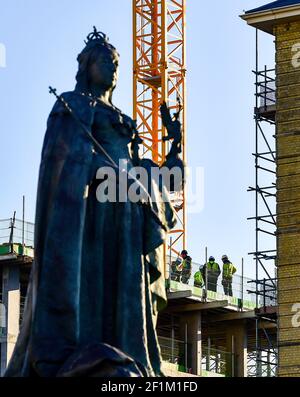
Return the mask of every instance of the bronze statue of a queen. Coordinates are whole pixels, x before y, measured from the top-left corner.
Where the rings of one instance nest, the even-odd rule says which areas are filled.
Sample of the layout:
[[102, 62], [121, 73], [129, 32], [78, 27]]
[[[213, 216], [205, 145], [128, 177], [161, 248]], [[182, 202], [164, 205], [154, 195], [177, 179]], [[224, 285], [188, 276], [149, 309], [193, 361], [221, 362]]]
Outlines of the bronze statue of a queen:
[[[49, 116], [42, 152], [37, 195], [35, 231], [35, 256], [28, 289], [23, 321], [18, 340], [5, 376], [9, 377], [22, 376], [54, 377], [79, 376], [161, 376], [161, 358], [156, 332], [157, 312], [164, 307], [166, 300], [164, 272], [163, 245], [166, 235], [175, 225], [175, 215], [164, 185], [151, 180], [145, 188], [149, 195], [143, 201], [121, 200], [102, 200], [97, 193], [100, 185], [109, 182], [105, 177], [99, 179], [99, 169], [110, 167], [117, 172], [122, 171], [129, 175], [136, 166], [142, 167], [150, 176], [150, 170], [159, 166], [148, 159], [139, 159], [136, 148], [139, 142], [135, 122], [112, 104], [112, 95], [117, 82], [119, 55], [104, 34], [95, 30], [87, 38], [85, 47], [78, 57], [79, 69], [76, 77], [77, 83], [75, 90], [59, 96]], [[172, 148], [165, 167], [175, 159], [177, 163], [181, 136], [177, 121], [173, 121], [164, 104], [163, 119], [169, 131], [173, 133], [177, 125], [177, 139], [173, 136]], [[121, 189], [117, 178], [116, 189]]]

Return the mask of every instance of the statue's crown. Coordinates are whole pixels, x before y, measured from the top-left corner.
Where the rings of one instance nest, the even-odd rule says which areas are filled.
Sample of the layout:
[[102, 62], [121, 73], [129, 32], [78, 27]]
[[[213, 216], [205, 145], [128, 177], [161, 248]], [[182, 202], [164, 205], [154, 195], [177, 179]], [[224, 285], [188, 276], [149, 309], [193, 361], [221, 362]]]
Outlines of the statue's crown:
[[103, 32], [97, 31], [97, 29], [94, 25], [93, 27], [93, 32], [92, 32], [87, 36], [87, 40], [85, 40], [85, 44], [88, 44], [86, 45], [93, 43], [94, 45], [97, 41], [98, 44], [104, 44], [102, 45], [108, 44], [109, 40], [109, 38]]

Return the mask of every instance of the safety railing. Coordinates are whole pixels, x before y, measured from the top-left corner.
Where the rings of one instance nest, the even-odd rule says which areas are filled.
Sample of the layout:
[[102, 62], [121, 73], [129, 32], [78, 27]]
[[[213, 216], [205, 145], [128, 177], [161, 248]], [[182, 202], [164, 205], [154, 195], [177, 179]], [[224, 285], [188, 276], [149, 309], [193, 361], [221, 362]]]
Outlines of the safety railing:
[[[234, 361], [234, 354], [210, 346], [206, 344], [202, 344], [201, 371], [198, 375], [207, 376], [234, 376], [234, 370], [231, 365]], [[176, 365], [179, 372], [190, 373], [193, 371], [188, 368], [188, 360], [189, 344], [179, 340], [158, 336], [163, 362]]]
[[216, 374], [222, 376], [234, 376], [234, 373], [231, 372], [235, 369], [227, 367], [234, 361], [234, 356], [232, 353], [217, 349], [208, 345], [202, 345], [202, 362], [201, 360], [202, 368], [202, 373]]
[[269, 69], [268, 70], [266, 66], [265, 69], [256, 73], [257, 75], [257, 83], [256, 81], [257, 89], [257, 95], [260, 108], [264, 108], [266, 111], [269, 106], [272, 106], [276, 104], [276, 86], [275, 69]]
[[175, 364], [179, 372], [189, 373], [191, 372], [187, 365], [188, 361], [188, 343], [178, 340], [159, 336], [158, 338], [161, 351], [162, 358], [164, 362], [171, 364]]
[[249, 286], [248, 287], [248, 293], [253, 294], [253, 296], [258, 295], [259, 307], [266, 308], [272, 306], [277, 306], [277, 284], [278, 280], [276, 278], [270, 279], [265, 279], [267, 278], [260, 280], [252, 280], [248, 282]]
[[4, 219], [0, 220], [0, 245], [7, 244], [24, 244], [28, 247], [34, 247], [34, 224], [29, 222], [23, 222], [22, 220], [16, 219], [10, 218], [12, 219]]
[[[230, 296], [235, 298], [240, 301], [247, 302], [249, 307], [253, 306], [254, 309], [256, 301], [256, 297], [251, 293], [249, 285], [252, 279], [236, 273], [233, 277], [231, 285], [227, 284], [223, 285], [222, 270], [222, 265], [220, 264], [221, 273], [217, 279], [215, 285], [211, 284], [208, 281], [207, 287], [208, 291], [221, 298], [225, 296]], [[174, 264], [178, 258], [174, 257], [171, 258], [167, 256], [167, 276], [169, 279], [178, 283], [192, 287], [194, 286], [194, 275], [200, 270], [205, 280], [205, 277], [203, 269], [203, 265], [193, 262], [192, 267], [191, 274], [188, 280], [185, 279], [180, 272], [174, 271], [175, 267]], [[235, 267], [239, 267], [236, 263]], [[261, 300], [261, 304], [263, 303]]]

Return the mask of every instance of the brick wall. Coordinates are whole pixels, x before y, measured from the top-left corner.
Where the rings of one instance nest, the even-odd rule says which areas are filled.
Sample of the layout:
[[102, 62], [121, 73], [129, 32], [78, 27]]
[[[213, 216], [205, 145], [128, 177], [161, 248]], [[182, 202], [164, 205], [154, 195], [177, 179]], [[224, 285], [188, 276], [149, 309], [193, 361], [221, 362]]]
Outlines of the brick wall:
[[277, 185], [278, 189], [277, 205], [278, 223], [278, 252], [279, 328], [279, 376], [300, 376], [300, 328], [293, 327], [292, 319], [295, 314], [292, 310], [294, 303], [300, 303], [300, 66], [296, 68], [292, 61], [295, 54], [292, 47], [298, 43], [300, 49], [300, 22], [294, 22], [289, 24], [275, 26], [276, 48], [277, 90], [277, 139], [278, 173]]

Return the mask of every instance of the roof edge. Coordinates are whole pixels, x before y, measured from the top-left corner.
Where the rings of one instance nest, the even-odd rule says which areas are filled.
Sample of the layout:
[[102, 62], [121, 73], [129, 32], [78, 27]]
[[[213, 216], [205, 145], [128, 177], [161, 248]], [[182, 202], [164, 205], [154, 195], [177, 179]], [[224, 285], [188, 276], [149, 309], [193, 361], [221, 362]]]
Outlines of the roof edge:
[[290, 22], [297, 20], [300, 20], [300, 3], [294, 5], [281, 7], [269, 10], [260, 11], [252, 13], [245, 13], [239, 16], [248, 23], [248, 25], [252, 26], [261, 30], [265, 31], [266, 33], [273, 34], [273, 29], [275, 25], [279, 23]]
[[[300, 5], [300, 2], [297, 2], [299, 3], [286, 5], [276, 7], [276, 6], [265, 9], [260, 10], [258, 9], [262, 7], [260, 7], [247, 11], [245, 11], [245, 15], [247, 14], [249, 15], [261, 13], [269, 11], [283, 10], [281, 9], [296, 7]], [[269, 4], [270, 5], [274, 3], [276, 2], [274, 2]], [[265, 7], [269, 5], [268, 4], [267, 3]]]

